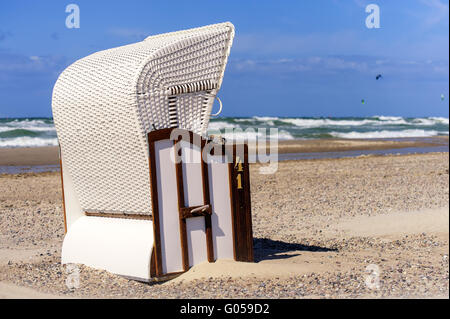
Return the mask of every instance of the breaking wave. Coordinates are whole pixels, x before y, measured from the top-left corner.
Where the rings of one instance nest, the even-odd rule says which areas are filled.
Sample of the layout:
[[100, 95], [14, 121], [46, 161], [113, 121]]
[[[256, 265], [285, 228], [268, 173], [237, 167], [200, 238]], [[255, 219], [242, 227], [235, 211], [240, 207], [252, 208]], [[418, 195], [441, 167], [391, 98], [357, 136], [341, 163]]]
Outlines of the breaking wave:
[[[424, 117], [410, 118], [395, 116], [386, 116], [379, 115], [368, 117], [344, 117], [340, 118], [324, 117], [284, 117], [264, 116], [242, 117], [228, 117], [212, 118], [209, 124], [208, 134], [219, 134], [228, 139], [242, 140], [243, 139], [253, 140], [263, 135], [257, 128], [267, 128], [267, 134], [271, 134], [269, 129], [278, 128], [278, 136], [280, 140], [304, 139], [341, 138], [388, 138], [411, 137], [424, 137], [440, 135], [449, 135], [449, 119], [444, 117]], [[0, 119], [0, 147], [32, 147], [57, 145], [56, 132], [51, 118], [14, 118], [12, 119]]]
[[431, 130], [428, 131], [424, 130], [413, 130], [391, 131], [384, 130], [382, 131], [355, 132], [355, 131], [346, 133], [338, 132], [331, 132], [330, 134], [335, 137], [341, 138], [356, 139], [384, 138], [395, 138], [416, 137], [429, 137], [439, 135], [445, 135], [445, 133], [448, 135], [448, 132], [440, 132]]

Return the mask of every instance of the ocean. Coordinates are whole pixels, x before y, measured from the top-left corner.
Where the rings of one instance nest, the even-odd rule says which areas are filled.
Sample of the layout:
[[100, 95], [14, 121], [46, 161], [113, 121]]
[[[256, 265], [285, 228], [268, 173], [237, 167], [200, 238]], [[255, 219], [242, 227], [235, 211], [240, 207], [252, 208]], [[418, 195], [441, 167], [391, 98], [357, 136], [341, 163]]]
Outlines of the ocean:
[[[217, 133], [218, 129], [225, 138], [240, 138], [244, 136], [250, 139], [254, 138], [258, 135], [257, 128], [278, 128], [278, 136], [279, 140], [308, 139], [341, 138], [347, 139], [354, 138], [370, 139], [375, 138], [394, 138], [444, 136], [449, 136], [449, 119], [442, 117], [429, 117], [411, 118], [392, 116], [353, 117], [328, 118], [322, 117], [255, 117], [223, 117], [211, 119], [209, 127], [209, 133]], [[52, 118], [2, 118], [0, 122], [0, 148], [11, 147], [25, 147], [54, 146], [58, 144]], [[255, 128], [255, 133], [235, 133], [233, 137], [224, 129], [240, 129], [244, 130]]]

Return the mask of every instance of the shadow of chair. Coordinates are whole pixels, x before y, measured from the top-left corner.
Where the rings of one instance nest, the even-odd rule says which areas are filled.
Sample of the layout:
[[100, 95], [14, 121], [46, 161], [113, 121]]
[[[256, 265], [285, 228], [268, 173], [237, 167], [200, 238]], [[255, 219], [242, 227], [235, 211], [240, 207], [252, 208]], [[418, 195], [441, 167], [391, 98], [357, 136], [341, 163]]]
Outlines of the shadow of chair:
[[263, 260], [278, 259], [285, 259], [301, 255], [297, 253], [292, 254], [288, 252], [300, 252], [304, 251], [313, 252], [337, 252], [339, 249], [318, 246], [312, 245], [307, 245], [296, 243], [290, 243], [277, 240], [273, 240], [266, 238], [254, 238], [253, 242], [254, 246], [254, 256], [255, 262], [259, 262]]

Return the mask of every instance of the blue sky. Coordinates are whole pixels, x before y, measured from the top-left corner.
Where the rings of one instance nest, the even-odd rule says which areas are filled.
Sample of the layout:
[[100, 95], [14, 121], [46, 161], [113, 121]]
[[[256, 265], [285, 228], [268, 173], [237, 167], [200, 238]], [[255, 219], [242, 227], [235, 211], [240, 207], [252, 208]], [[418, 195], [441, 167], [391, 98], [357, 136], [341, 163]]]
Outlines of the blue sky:
[[[0, 117], [51, 116], [51, 92], [59, 73], [67, 66], [78, 59], [97, 51], [138, 41], [149, 35], [231, 20], [236, 28], [236, 35], [221, 91], [219, 95], [224, 104], [223, 116], [361, 116], [384, 115], [417, 116], [449, 116], [449, 3], [445, 0], [373, 1], [356, 0], [278, 1], [143, 1], [138, 0], [116, 1], [49, 1], [0, 1]], [[365, 24], [366, 16], [365, 8], [370, 2], [380, 6], [380, 29], [368, 29]], [[65, 25], [66, 16], [65, 7], [73, 2], [80, 7], [80, 29], [68, 29]], [[376, 82], [375, 77], [380, 72], [384, 77]], [[445, 100], [441, 101], [440, 95], [445, 94]]]

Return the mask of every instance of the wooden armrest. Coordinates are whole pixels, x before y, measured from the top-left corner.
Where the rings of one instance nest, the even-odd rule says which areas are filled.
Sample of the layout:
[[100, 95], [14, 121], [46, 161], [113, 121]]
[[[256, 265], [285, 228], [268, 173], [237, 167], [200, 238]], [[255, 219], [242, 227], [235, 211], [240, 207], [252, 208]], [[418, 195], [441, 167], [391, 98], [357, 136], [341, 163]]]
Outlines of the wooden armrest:
[[186, 218], [196, 217], [201, 216], [211, 215], [212, 213], [211, 205], [207, 204], [209, 205], [194, 206], [190, 207], [182, 207], [181, 210], [181, 217], [185, 219]]

